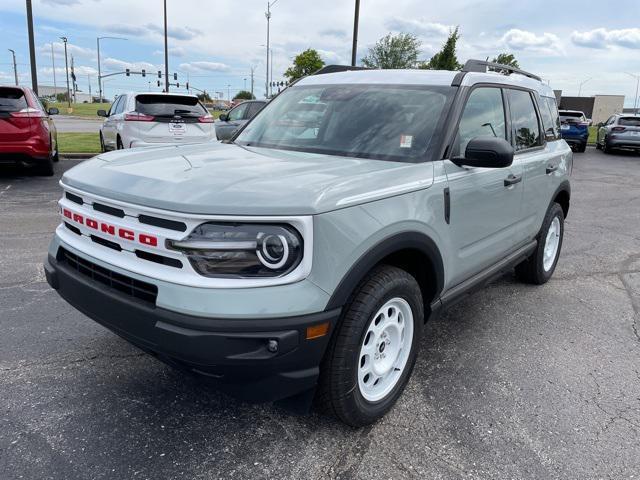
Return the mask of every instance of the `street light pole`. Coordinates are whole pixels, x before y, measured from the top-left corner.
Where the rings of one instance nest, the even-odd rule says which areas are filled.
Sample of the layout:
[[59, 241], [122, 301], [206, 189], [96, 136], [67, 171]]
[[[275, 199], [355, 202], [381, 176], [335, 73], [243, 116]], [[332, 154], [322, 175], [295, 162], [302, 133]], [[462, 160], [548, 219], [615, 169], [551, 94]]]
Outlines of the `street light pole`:
[[271, 13], [270, 8], [279, 0], [275, 0], [271, 2], [267, 1], [267, 11], [265, 14], [267, 21], [267, 31], [266, 54], [266, 64], [265, 95], [267, 97], [269, 97], [269, 82], [270, 74], [269, 76], [270, 62], [270, 23]]
[[13, 66], [15, 81], [15, 85], [18, 86], [19, 84], [18, 80], [17, 67], [15, 53], [16, 52], [12, 49], [7, 49], [12, 53], [13, 59]]
[[169, 82], [168, 51], [168, 42], [167, 11], [167, 2], [168, 1], [164, 0], [164, 48], [165, 70], [165, 92], [168, 93], [169, 91]]
[[70, 90], [69, 83], [68, 59], [67, 52], [67, 41], [68, 41], [67, 37], [60, 37], [64, 44], [65, 58], [66, 81], [67, 89], [67, 99], [68, 107], [70, 110], [71, 106]]
[[638, 111], [638, 98], [640, 82], [640, 75], [637, 75], [626, 72], [626, 73], [636, 79], [636, 90], [634, 102], [634, 114], [637, 115]]
[[31, 77], [32, 81], [32, 88], [35, 94], [38, 95], [38, 91], [37, 68], [36, 63], [35, 44], [33, 24], [32, 4], [32, 0], [26, 0], [27, 17], [28, 29], [29, 43], [30, 55]]
[[53, 40], [51, 43], [52, 67], [53, 72], [54, 90], [54, 96], [57, 95], [57, 86], [56, 77], [55, 64], [54, 53], [54, 49]]
[[590, 81], [594, 77], [589, 77], [589, 78], [580, 83], [579, 88], [578, 97], [582, 96], [581, 95], [581, 92], [583, 85]]
[[359, 17], [360, 4], [360, 0], [355, 0], [355, 7], [354, 24], [353, 39], [352, 52], [352, 56], [351, 65], [356, 66], [357, 45], [358, 41]]

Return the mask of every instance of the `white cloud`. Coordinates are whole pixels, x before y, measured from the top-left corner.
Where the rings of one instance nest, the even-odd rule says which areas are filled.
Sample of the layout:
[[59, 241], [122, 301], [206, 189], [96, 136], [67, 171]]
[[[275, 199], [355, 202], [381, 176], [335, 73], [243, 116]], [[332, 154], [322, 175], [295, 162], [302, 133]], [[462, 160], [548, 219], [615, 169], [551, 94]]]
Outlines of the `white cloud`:
[[632, 49], [640, 49], [640, 28], [635, 28], [612, 30], [608, 30], [604, 28], [599, 28], [583, 32], [574, 31], [571, 37], [572, 42], [578, 46], [598, 49], [602, 49], [614, 46]]
[[541, 53], [549, 55], [561, 55], [564, 51], [561, 41], [555, 34], [549, 33], [536, 34], [536, 33], [518, 29], [509, 29], [502, 37], [500, 41], [507, 49], [518, 51], [527, 51]]
[[[74, 71], [77, 77], [86, 77], [87, 75], [96, 76], [98, 75], [97, 69], [89, 66], [75, 66]], [[47, 75], [53, 75], [53, 67], [44, 67], [38, 69], [39, 73]], [[64, 66], [62, 67], [56, 67], [55, 72], [57, 76], [63, 76], [58, 78], [64, 78], [66, 75], [66, 71]], [[71, 74], [71, 69], [69, 69], [69, 74]]]
[[450, 32], [454, 30], [455, 26], [446, 25], [439, 23], [435, 23], [429, 22], [423, 19], [404, 19], [395, 17], [390, 19], [386, 22], [386, 25], [390, 30], [398, 32], [411, 33], [421, 37], [443, 37], [448, 36]]
[[[96, 57], [95, 50], [79, 46], [71, 43], [67, 43], [67, 50], [69, 57], [73, 55], [75, 57], [92, 58]], [[58, 58], [64, 59], [64, 42], [53, 42], [54, 55]], [[39, 53], [50, 57], [51, 53], [51, 43], [46, 43], [38, 48]]]
[[227, 72], [231, 69], [228, 65], [221, 63], [217, 62], [201, 61], [195, 61], [193, 62], [183, 63], [179, 65], [180, 70], [191, 73], [214, 72]]
[[108, 70], [119, 71], [123, 71], [128, 68], [129, 69], [138, 71], [144, 68], [148, 73], [152, 73], [162, 68], [146, 61], [142, 61], [130, 62], [109, 57], [109, 58], [102, 60], [101, 63], [103, 72]]
[[[185, 57], [187, 53], [185, 48], [181, 47], [170, 47], [168, 50], [169, 55], [175, 57]], [[160, 56], [164, 55], [164, 50], [155, 50], [152, 55]]]

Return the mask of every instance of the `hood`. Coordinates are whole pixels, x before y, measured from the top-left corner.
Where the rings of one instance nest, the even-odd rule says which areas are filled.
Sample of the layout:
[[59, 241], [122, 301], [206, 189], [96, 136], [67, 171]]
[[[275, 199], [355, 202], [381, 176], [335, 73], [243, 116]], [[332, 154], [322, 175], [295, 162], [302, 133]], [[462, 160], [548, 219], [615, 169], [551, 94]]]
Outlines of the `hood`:
[[62, 178], [62, 184], [111, 199], [139, 205], [184, 213], [218, 215], [311, 215], [371, 201], [404, 192], [429, 187], [433, 182], [433, 166], [432, 162], [413, 164], [257, 148], [242, 147], [234, 144], [205, 144], [124, 150], [102, 154], [67, 171]]

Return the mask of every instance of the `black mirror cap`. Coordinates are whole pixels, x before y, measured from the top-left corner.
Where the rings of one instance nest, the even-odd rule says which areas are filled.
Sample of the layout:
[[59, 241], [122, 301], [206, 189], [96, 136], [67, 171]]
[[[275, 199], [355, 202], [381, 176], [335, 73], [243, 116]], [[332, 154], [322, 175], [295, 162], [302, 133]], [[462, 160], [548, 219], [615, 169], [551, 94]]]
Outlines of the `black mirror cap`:
[[58, 115], [59, 113], [59, 109], [54, 107], [52, 107], [48, 109], [48, 114], [51, 115]]
[[97, 111], [97, 115], [102, 117], [106, 117], [108, 116], [106, 111], [102, 109], [101, 109]]
[[451, 160], [458, 166], [466, 165], [467, 166], [489, 168], [505, 168], [512, 165], [514, 154], [514, 150], [511, 144], [502, 138], [492, 137], [476, 137], [469, 141], [466, 148], [465, 157], [458, 157]]
[[228, 121], [229, 117], [230, 116], [226, 113], [221, 113], [219, 116], [219, 120], [224, 122]]

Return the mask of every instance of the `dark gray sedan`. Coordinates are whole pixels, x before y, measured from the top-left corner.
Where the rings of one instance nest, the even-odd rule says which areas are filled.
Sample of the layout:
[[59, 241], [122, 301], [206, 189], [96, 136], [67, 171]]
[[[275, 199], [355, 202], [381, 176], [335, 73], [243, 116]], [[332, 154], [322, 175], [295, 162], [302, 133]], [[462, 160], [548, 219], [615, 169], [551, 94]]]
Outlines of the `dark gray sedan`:
[[227, 140], [231, 138], [235, 132], [257, 114], [267, 103], [265, 100], [249, 100], [251, 101], [246, 101], [236, 106], [228, 112], [220, 115], [219, 121], [215, 122], [216, 133], [218, 140]]
[[606, 122], [598, 124], [596, 148], [603, 150], [606, 153], [610, 153], [612, 150], [620, 148], [625, 149], [634, 149], [640, 152], [640, 115], [636, 114], [617, 114], [610, 117]]

